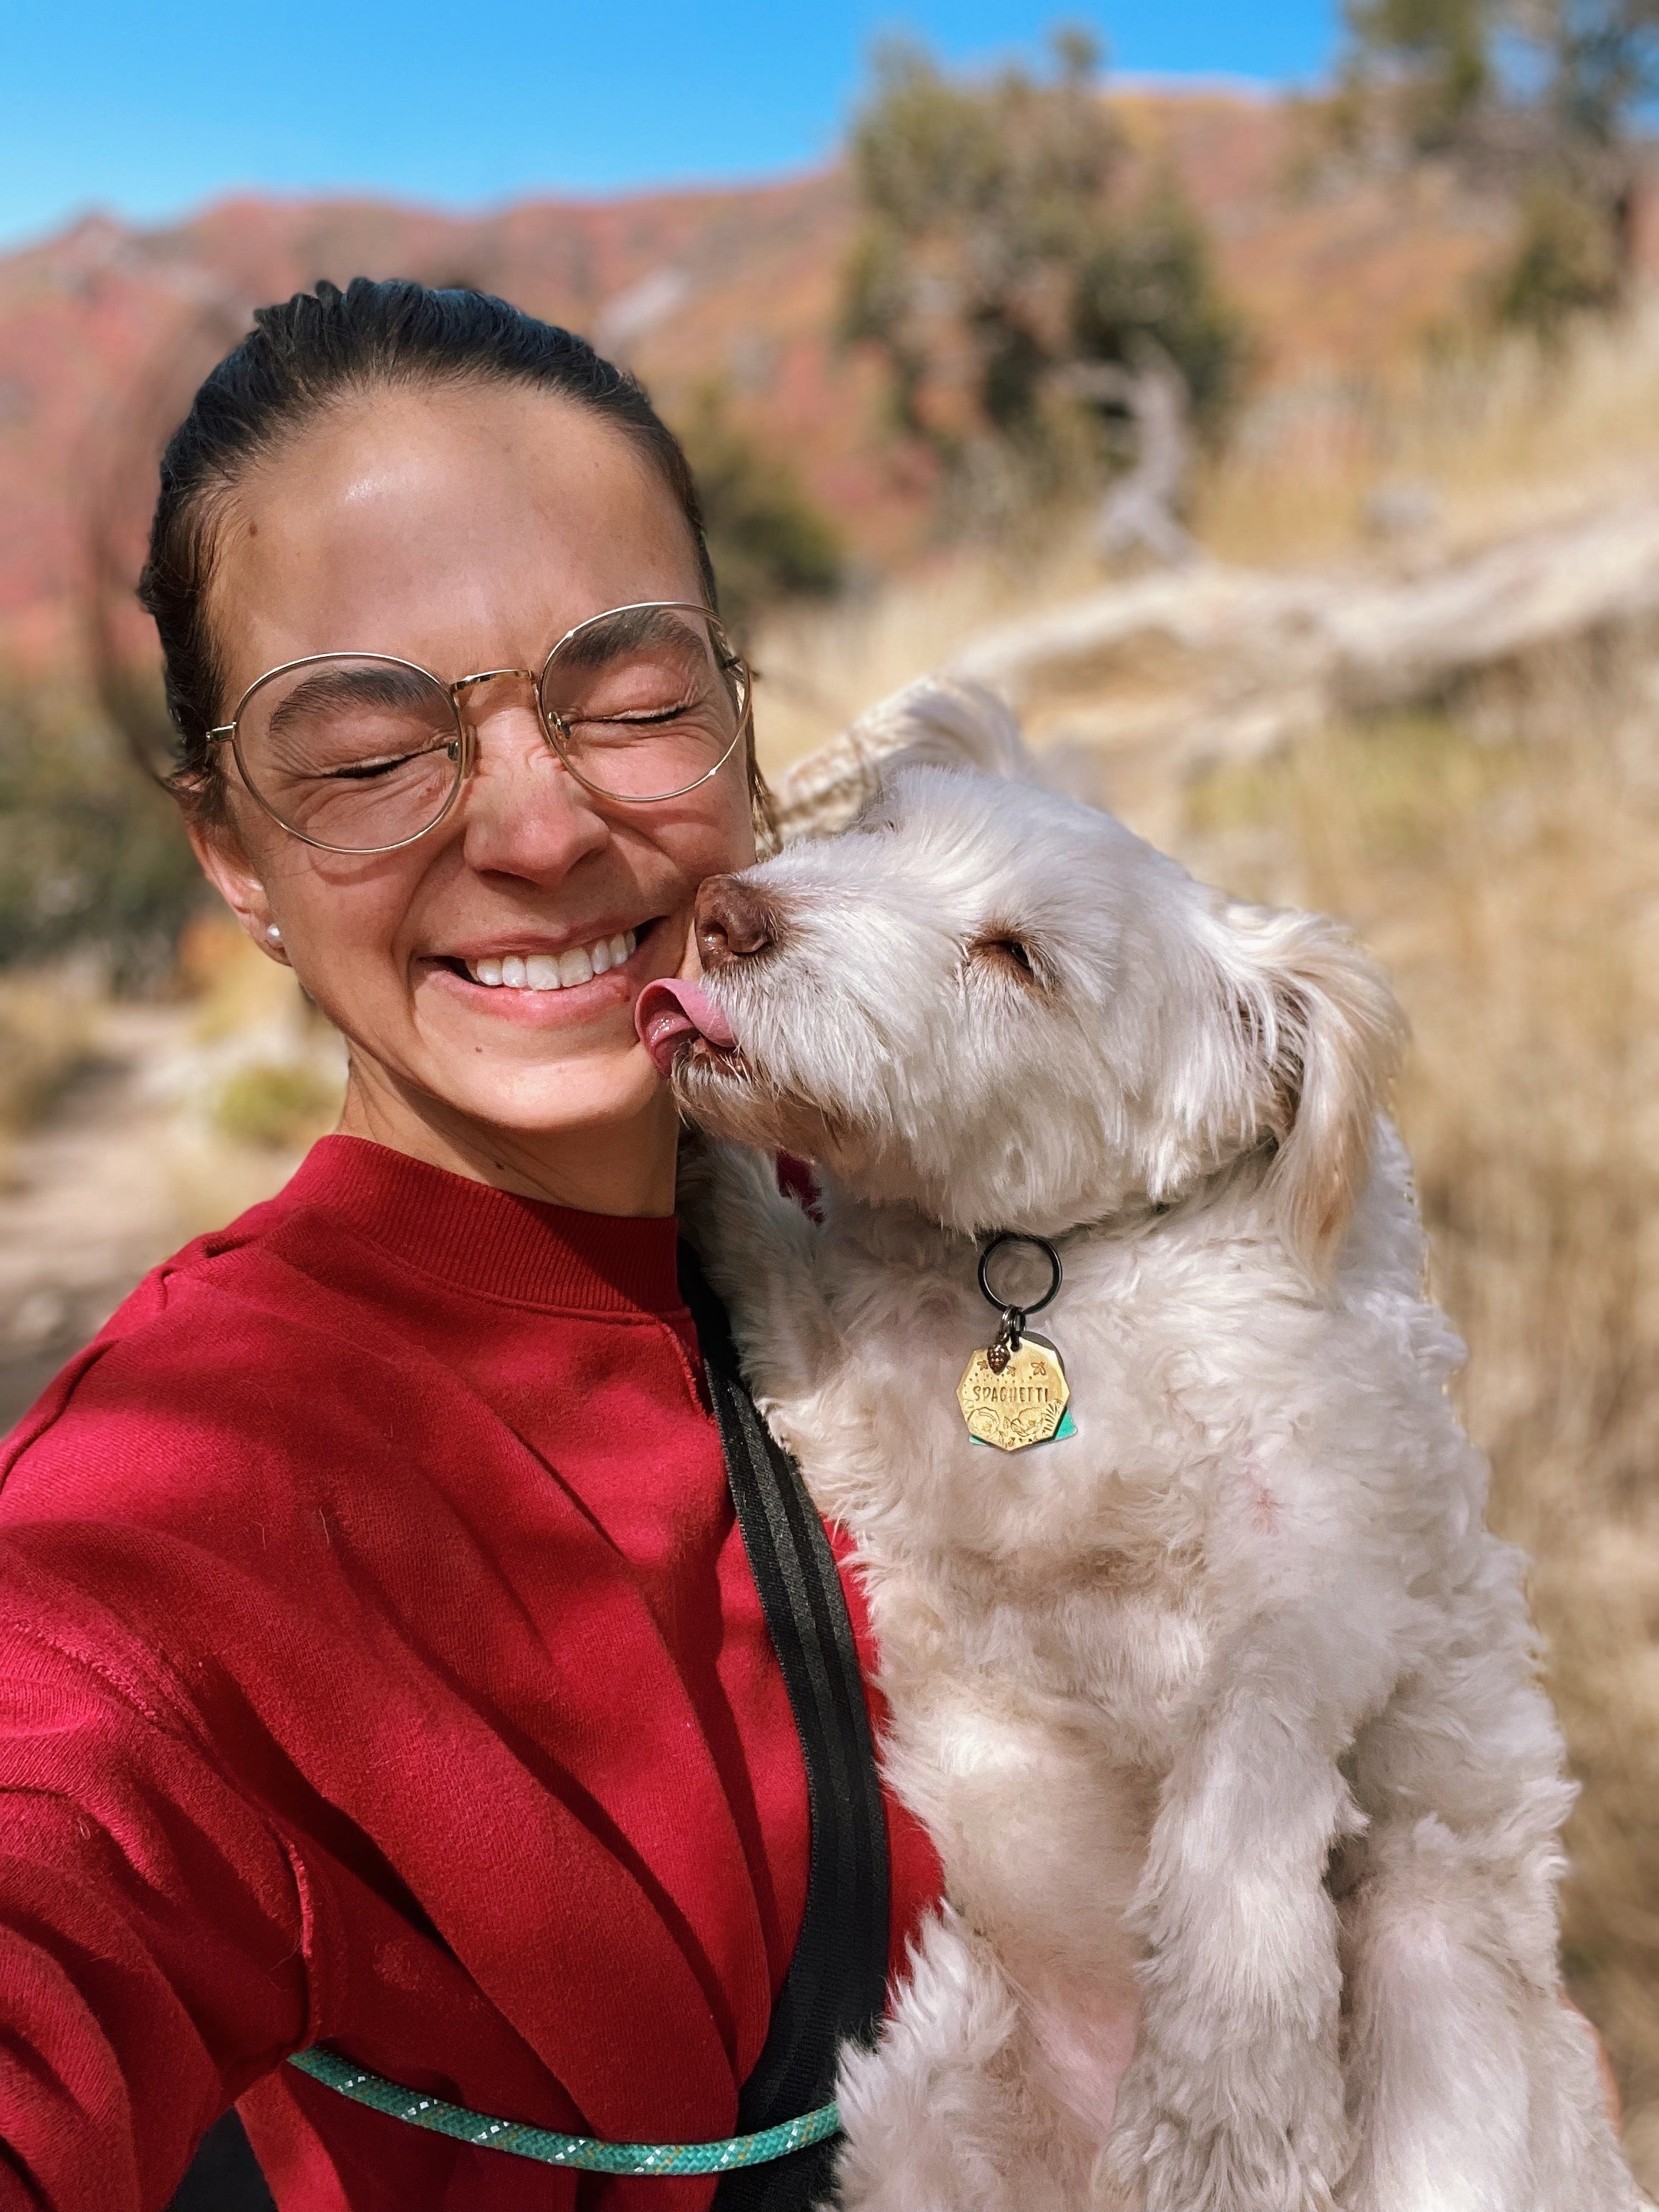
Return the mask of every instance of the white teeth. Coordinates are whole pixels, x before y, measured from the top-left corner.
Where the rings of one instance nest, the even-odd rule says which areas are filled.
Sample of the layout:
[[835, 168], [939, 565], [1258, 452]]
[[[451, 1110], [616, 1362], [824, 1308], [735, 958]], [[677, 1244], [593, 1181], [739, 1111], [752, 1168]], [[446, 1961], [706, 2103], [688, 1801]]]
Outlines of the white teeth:
[[483, 957], [466, 963], [471, 980], [486, 987], [549, 991], [576, 987], [623, 964], [637, 947], [636, 933], [629, 930], [581, 948], [573, 948], [557, 956], [547, 953]]

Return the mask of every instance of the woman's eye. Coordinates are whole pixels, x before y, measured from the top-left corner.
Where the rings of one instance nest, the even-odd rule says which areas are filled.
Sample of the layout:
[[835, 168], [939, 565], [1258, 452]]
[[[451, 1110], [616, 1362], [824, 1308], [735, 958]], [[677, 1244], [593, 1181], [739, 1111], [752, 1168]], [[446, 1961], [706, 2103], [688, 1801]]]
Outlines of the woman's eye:
[[414, 756], [405, 755], [376, 761], [355, 763], [326, 770], [325, 775], [332, 780], [365, 781], [384, 777], [405, 764]]

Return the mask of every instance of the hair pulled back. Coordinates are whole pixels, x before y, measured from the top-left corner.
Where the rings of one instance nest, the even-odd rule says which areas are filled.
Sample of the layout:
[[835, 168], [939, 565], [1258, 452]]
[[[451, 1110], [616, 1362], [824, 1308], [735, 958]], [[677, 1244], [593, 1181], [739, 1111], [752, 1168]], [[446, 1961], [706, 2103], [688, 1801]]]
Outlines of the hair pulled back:
[[679, 443], [634, 377], [602, 357], [585, 339], [479, 291], [357, 277], [343, 291], [328, 282], [254, 313], [255, 328], [207, 377], [161, 457], [161, 486], [137, 597], [155, 623], [163, 653], [167, 708], [178, 738], [173, 787], [183, 799], [210, 802], [217, 780], [207, 734], [225, 707], [223, 668], [206, 611], [218, 510], [243, 473], [341, 399], [376, 389], [476, 383], [528, 386], [579, 404], [617, 427], [656, 467], [691, 531], [707, 600], [715, 606], [715, 587], [694, 478]]

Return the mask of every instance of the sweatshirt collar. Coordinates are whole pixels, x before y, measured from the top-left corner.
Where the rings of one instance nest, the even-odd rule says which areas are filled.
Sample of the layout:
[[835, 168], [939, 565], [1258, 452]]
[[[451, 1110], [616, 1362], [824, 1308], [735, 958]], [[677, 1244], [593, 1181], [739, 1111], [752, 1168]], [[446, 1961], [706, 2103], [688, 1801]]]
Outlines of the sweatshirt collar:
[[528, 1305], [592, 1313], [676, 1313], [683, 1304], [677, 1279], [678, 1224], [675, 1217], [613, 1217], [568, 1209], [492, 1188], [357, 1137], [331, 1134], [314, 1145], [287, 1188], [289, 1202], [331, 1212], [392, 1255], [459, 1289]]

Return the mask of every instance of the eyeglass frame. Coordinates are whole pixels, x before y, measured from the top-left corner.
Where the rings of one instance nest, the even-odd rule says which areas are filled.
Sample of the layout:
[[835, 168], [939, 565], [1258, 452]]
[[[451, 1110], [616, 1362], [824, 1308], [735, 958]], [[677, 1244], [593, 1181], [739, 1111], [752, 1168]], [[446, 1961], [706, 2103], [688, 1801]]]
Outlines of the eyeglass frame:
[[[649, 610], [694, 613], [713, 625], [719, 640], [730, 648], [730, 637], [716, 611], [702, 602], [652, 600], [631, 603], [601, 611], [569, 627], [553, 644], [538, 671], [518, 667], [489, 668], [447, 683], [430, 670], [402, 656], [337, 650], [302, 656], [268, 669], [240, 694], [230, 721], [207, 730], [204, 741], [212, 747], [229, 742], [242, 785], [255, 802], [285, 832], [315, 849], [350, 856], [369, 857], [404, 849], [437, 830], [453, 809], [477, 761], [477, 727], [462, 718], [459, 694], [478, 684], [517, 676], [531, 684], [544, 738], [562, 764], [583, 788], [597, 797], [625, 805], [656, 805], [688, 795], [717, 775], [752, 726], [753, 672], [743, 656], [732, 650], [716, 656], [721, 672], [742, 671], [744, 706], [731, 740], [717, 761], [692, 781], [665, 793], [636, 796], [608, 791], [583, 775], [568, 754], [568, 728], [545, 705], [542, 686], [556, 656], [577, 633], [611, 617]], [[248, 702], [267, 684], [297, 669], [337, 660], [362, 661], [409, 669], [446, 694], [455, 721], [460, 750], [453, 787], [438, 813], [419, 830], [389, 844], [367, 848], [331, 846], [284, 821], [252, 781], [240, 752], [239, 725]], [[554, 725], [564, 728], [563, 741]]]

